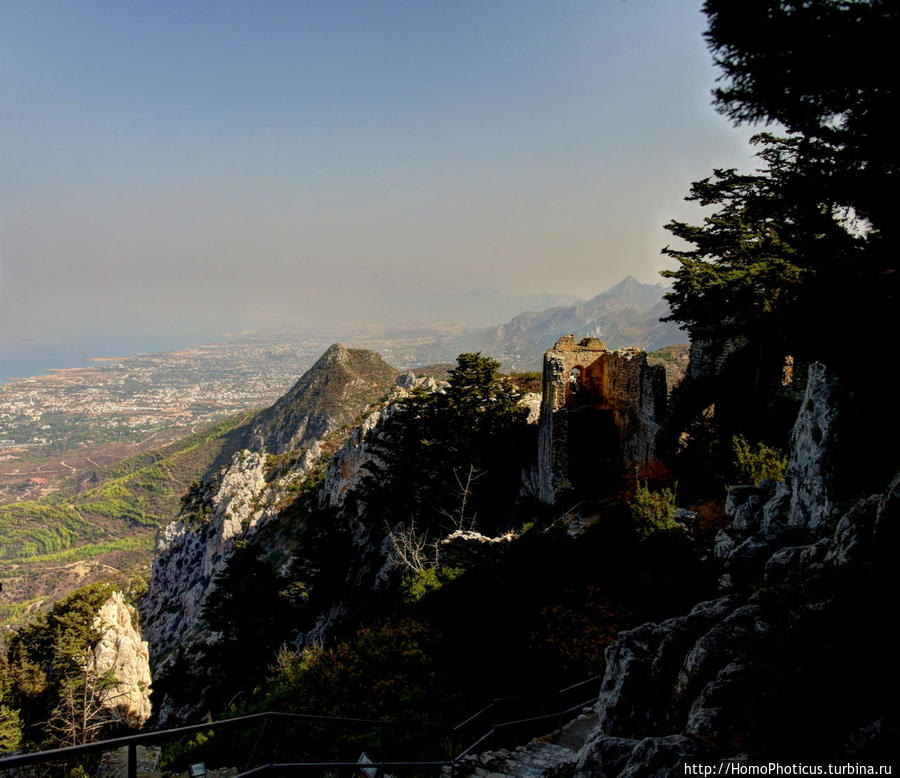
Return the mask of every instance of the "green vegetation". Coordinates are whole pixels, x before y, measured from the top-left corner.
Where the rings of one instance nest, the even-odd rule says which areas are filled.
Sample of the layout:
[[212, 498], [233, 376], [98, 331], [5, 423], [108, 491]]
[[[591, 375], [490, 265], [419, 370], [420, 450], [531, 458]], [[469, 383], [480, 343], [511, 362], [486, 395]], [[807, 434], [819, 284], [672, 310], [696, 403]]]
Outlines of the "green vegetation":
[[675, 489], [667, 487], [655, 490], [650, 488], [647, 479], [642, 479], [636, 475], [636, 481], [635, 494], [630, 506], [633, 518], [640, 534], [645, 537], [657, 531], [677, 529], [678, 525], [675, 519]]
[[477, 527], [488, 534], [506, 528], [511, 518], [505, 511], [513, 504], [520, 485], [520, 472], [534, 432], [524, 423], [528, 412], [519, 405], [520, 392], [499, 375], [499, 362], [476, 354], [461, 354], [456, 367], [450, 371], [449, 387], [442, 393], [415, 393], [400, 404], [387, 429], [386, 440], [374, 441], [385, 467], [373, 465], [362, 495], [370, 521], [381, 526], [415, 525], [423, 536], [445, 533], [450, 529]]
[[887, 121], [896, 100], [896, 82], [871, 56], [887, 56], [896, 19], [882, 2], [744, 3], [710, 0], [704, 8], [710, 20], [707, 39], [725, 78], [715, 93], [717, 108], [736, 123], [779, 122], [787, 136], [757, 135], [763, 168], [751, 176], [724, 169], [693, 185], [689, 199], [718, 209], [697, 227], [671, 221], [669, 231], [695, 245], [691, 251], [666, 250], [681, 266], [665, 274], [674, 280], [673, 319], [686, 324], [693, 338], [748, 336], [754, 343], [783, 348], [805, 359], [824, 359], [839, 369], [857, 364], [873, 333], [888, 331], [897, 299], [895, 213], [883, 194], [893, 189], [900, 157]]
[[757, 484], [766, 479], [771, 479], [783, 481], [788, 462], [788, 454], [774, 447], [769, 446], [762, 442], [752, 445], [741, 436], [735, 436], [732, 443], [735, 459], [735, 468], [738, 483], [744, 483]]
[[226, 448], [228, 434], [250, 419], [253, 414], [242, 414], [226, 420], [157, 451], [147, 452], [125, 460], [99, 473], [100, 483], [81, 492], [55, 493], [38, 499], [0, 506], [0, 559], [21, 562], [61, 562], [85, 559], [115, 550], [149, 549], [149, 530], [171, 520], [177, 512], [180, 498], [189, 485]]
[[506, 375], [511, 384], [524, 393], [540, 393], [542, 390], [543, 374], [539, 371], [526, 371], [524, 372], [513, 372]]
[[22, 724], [19, 710], [9, 706], [6, 702], [13, 702], [12, 687], [12, 681], [5, 656], [0, 656], [0, 755], [18, 748], [22, 738]]
[[[736, 123], [775, 123], [781, 134], [761, 133], [753, 138], [761, 168], [749, 174], [721, 168], [693, 184], [687, 199], [709, 209], [699, 225], [674, 220], [665, 226], [680, 242], [663, 250], [679, 266], [662, 274], [673, 281], [670, 319], [683, 325], [695, 343], [704, 341], [731, 354], [720, 378], [698, 387], [690, 402], [695, 412], [715, 405], [720, 449], [728, 449], [734, 434], [785, 442], [798, 400], [779, 388], [786, 356], [799, 365], [818, 360], [839, 376], [846, 395], [839, 436], [845, 454], [838, 464], [839, 490], [850, 494], [880, 485], [895, 472], [898, 459], [893, 441], [900, 432], [892, 391], [876, 372], [858, 367], [883, 361], [887, 334], [894, 332], [900, 279], [896, 266], [897, 224], [892, 195], [900, 169], [900, 156], [889, 118], [897, 101], [897, 81], [889, 75], [888, 56], [899, 25], [896, 9], [880, 0], [850, 3], [830, 0], [812, 3], [706, 1], [704, 8], [710, 22], [706, 38], [724, 77], [714, 95], [717, 108]], [[850, 453], [866, 448], [865, 462]], [[872, 423], [878, 423], [880, 435], [868, 433]]]
[[21, 723], [20, 734], [29, 748], [79, 744], [97, 739], [107, 730], [111, 720], [101, 703], [102, 694], [116, 685], [116, 679], [109, 674], [100, 678], [90, 670], [86, 660], [91, 647], [101, 635], [94, 623], [99, 607], [111, 596], [112, 588], [109, 584], [93, 584], [76, 591], [56, 604], [45, 614], [39, 614], [26, 626], [11, 634], [0, 664], [0, 690], [2, 697], [0, 708], [0, 736], [12, 743], [16, 738], [15, 724]]
[[136, 536], [127, 536], [107, 541], [70, 548], [54, 553], [8, 560], [12, 563], [45, 564], [63, 564], [92, 558], [118, 551], [150, 551], [153, 546], [153, 537], [149, 533]]
[[408, 572], [404, 577], [402, 587], [405, 600], [411, 603], [419, 602], [427, 595], [438, 590], [445, 584], [453, 580], [465, 572], [462, 568], [443, 566], [439, 567], [430, 567]]

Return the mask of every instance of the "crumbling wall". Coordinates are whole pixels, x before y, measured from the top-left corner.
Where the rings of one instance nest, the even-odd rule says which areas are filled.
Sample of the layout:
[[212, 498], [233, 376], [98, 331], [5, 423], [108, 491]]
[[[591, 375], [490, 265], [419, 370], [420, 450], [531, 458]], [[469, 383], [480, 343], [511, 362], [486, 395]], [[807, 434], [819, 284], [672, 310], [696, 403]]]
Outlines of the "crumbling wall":
[[637, 348], [610, 350], [597, 338], [586, 338], [576, 343], [574, 335], [565, 335], [544, 355], [543, 386], [539, 438], [538, 483], [539, 498], [551, 504], [561, 492], [574, 488], [584, 491], [601, 491], [616, 473], [647, 462], [655, 456], [657, 434], [665, 413], [667, 392], [664, 367], [648, 365], [646, 352]]

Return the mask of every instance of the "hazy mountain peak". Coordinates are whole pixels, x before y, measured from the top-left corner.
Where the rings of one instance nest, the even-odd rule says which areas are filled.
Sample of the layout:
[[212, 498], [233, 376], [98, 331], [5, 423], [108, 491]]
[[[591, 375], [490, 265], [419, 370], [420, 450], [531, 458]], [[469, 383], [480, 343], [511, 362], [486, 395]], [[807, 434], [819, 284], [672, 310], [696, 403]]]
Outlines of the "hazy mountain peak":
[[638, 289], [639, 286], [650, 286], [648, 285], [641, 285], [633, 275], [628, 275], [627, 277], [617, 284], [610, 288], [602, 294], [608, 296], [617, 296], [631, 294]]
[[259, 416], [251, 431], [248, 448], [258, 451], [263, 450], [277, 454], [302, 447], [306, 442], [323, 437], [329, 430], [353, 420], [363, 407], [377, 399], [389, 389], [399, 372], [383, 360], [379, 354], [365, 349], [351, 349], [340, 343], [336, 343], [329, 347], [310, 369], [272, 406]]
[[350, 359], [350, 351], [343, 343], [334, 343], [326, 350], [313, 366], [311, 370], [320, 369], [331, 363], [347, 363]]

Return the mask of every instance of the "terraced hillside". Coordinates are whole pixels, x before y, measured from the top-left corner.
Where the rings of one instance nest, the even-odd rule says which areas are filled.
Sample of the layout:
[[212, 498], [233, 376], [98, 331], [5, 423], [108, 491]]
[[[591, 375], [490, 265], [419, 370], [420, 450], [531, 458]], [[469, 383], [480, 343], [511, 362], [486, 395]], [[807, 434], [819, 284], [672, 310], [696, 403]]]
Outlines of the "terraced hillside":
[[40, 498], [0, 506], [0, 623], [9, 623], [78, 586], [97, 580], [111, 580], [130, 588], [139, 587], [145, 578], [157, 527], [171, 521], [188, 486], [220, 459], [228, 457], [246, 433], [246, 424], [256, 415], [256, 411], [236, 415], [155, 451], [146, 452], [65, 483], [59, 491]]

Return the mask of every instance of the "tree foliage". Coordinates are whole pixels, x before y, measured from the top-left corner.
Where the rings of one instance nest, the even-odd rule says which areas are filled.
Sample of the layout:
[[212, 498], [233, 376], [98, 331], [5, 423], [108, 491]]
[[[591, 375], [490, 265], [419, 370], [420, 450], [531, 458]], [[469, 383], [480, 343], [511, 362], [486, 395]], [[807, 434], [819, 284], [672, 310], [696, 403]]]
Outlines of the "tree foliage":
[[417, 392], [399, 404], [387, 428], [387, 438], [381, 442], [380, 463], [373, 463], [362, 496], [371, 520], [380, 519], [380, 526], [414, 525], [425, 535], [476, 524], [485, 531], [494, 531], [509, 523], [508, 511], [519, 489], [522, 445], [527, 410], [519, 405], [520, 393], [508, 381], [499, 377], [499, 363], [477, 353], [461, 354], [445, 390], [432, 393]]
[[20, 746], [22, 735], [22, 724], [19, 711], [6, 703], [12, 702], [12, 684], [7, 663], [4, 657], [0, 657], [0, 754], [14, 750]]
[[674, 281], [669, 299], [674, 320], [685, 323], [693, 339], [745, 336], [750, 345], [827, 361], [839, 370], [850, 365], [848, 354], [867, 343], [879, 342], [890, 329], [898, 292], [894, 244], [898, 150], [890, 120], [897, 89], [887, 57], [898, 31], [898, 7], [886, 2], [762, 0], [738, 3], [708, 0], [703, 7], [710, 20], [706, 38], [723, 75], [715, 96], [716, 107], [735, 122], [775, 122], [787, 130], [784, 138], [765, 133], [755, 137], [763, 167], [751, 175], [723, 169], [694, 184], [687, 199], [715, 209], [699, 226], [673, 220], [666, 228], [691, 248], [667, 247], [664, 252], [678, 261], [678, 269], [663, 273]]
[[[10, 700], [9, 710], [20, 709], [22, 719], [27, 726], [39, 728], [41, 736], [48, 735], [54, 745], [73, 745], [95, 739], [111, 720], [105, 708], [117, 683], [113, 675], [98, 676], [89, 669], [88, 656], [92, 647], [101, 636], [101, 629], [94, 623], [99, 610], [114, 589], [110, 584], [96, 583], [78, 590], [58, 602], [45, 614], [40, 614], [8, 639], [6, 676], [6, 698]], [[6, 722], [12, 721], [7, 713]]]
[[[239, 690], [251, 688], [263, 679], [267, 662], [273, 660], [279, 646], [294, 625], [294, 609], [287, 591], [288, 581], [280, 577], [275, 569], [261, 557], [259, 547], [237, 540], [227, 566], [215, 576], [215, 590], [208, 598], [201, 615], [205, 626], [217, 635], [201, 649], [202, 666], [207, 679], [219, 678], [208, 694], [209, 702], [221, 706], [225, 701], [224, 697], [235, 694], [235, 681]], [[249, 654], [264, 657], [263, 662], [247, 664]]]
[[703, 8], [710, 22], [705, 36], [722, 75], [722, 84], [714, 93], [717, 109], [736, 122], [777, 122], [805, 143], [809, 168], [818, 168], [822, 197], [853, 208], [877, 232], [894, 232], [896, 196], [884, 199], [894, 189], [900, 156], [895, 139], [894, 107], [897, 103], [898, 82], [894, 73], [893, 50], [900, 28], [900, 8], [891, 0], [758, 0], [736, 3], [726, 0], [707, 0]]

